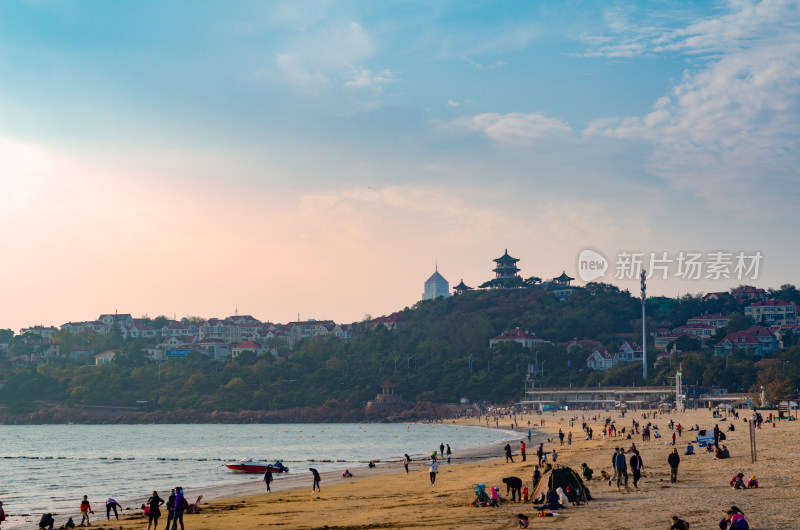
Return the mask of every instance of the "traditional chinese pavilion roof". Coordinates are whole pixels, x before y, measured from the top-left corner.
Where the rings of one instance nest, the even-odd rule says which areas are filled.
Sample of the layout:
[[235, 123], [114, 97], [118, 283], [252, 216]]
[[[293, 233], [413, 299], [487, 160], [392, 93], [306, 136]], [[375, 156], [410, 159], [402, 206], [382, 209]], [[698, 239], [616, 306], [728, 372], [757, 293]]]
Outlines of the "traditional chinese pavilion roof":
[[555, 281], [563, 282], [570, 281], [574, 280], [575, 279], [566, 275], [565, 271], [562, 271], [562, 275], [553, 279]]
[[458, 285], [454, 287], [454, 290], [458, 291], [467, 290], [472, 290], [472, 288], [468, 286], [464, 283], [462, 279]]
[[505, 251], [504, 255], [499, 258], [492, 260], [495, 262], [499, 264], [514, 264], [521, 260], [511, 257], [508, 253], [506, 248]]

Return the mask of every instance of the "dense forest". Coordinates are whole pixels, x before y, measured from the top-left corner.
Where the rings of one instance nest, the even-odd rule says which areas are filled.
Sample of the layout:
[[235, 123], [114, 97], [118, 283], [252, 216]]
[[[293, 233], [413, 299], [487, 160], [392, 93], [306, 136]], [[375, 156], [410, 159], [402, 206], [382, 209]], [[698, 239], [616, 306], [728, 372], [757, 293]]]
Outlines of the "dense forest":
[[[335, 338], [307, 340], [277, 358], [246, 353], [219, 363], [199, 354], [163, 362], [149, 362], [145, 356], [147, 344], [139, 340], [123, 341], [117, 332], [106, 335], [57, 333], [56, 339], [65, 349], [78, 344], [92, 345], [98, 352], [109, 347], [120, 351], [110, 364], [95, 367], [90, 359], [51, 358], [37, 366], [22, 366], [8, 360], [25, 352], [31, 337], [17, 336], [7, 330], [0, 330], [0, 340], [11, 344], [8, 353], [0, 353], [0, 378], [6, 382], [0, 390], [0, 404], [18, 412], [35, 409], [41, 402], [90, 405], [140, 406], [144, 410], [172, 411], [182, 409], [233, 411], [242, 409], [271, 410], [298, 407], [361, 407], [380, 392], [382, 383], [389, 380], [403, 400], [453, 403], [463, 397], [494, 402], [518, 401], [523, 395], [529, 366], [533, 365], [536, 386], [642, 385], [642, 365], [621, 364], [607, 371], [588, 370], [585, 362], [589, 351], [557, 345], [575, 338], [598, 340], [611, 350], [623, 340], [617, 334], [634, 333], [641, 337], [641, 301], [611, 285], [596, 283], [576, 292], [564, 302], [542, 288], [474, 290], [453, 297], [424, 301], [402, 311], [407, 323], [392, 330], [366, 320], [358, 325], [355, 338], [346, 341]], [[721, 357], [695, 339], [680, 338], [675, 346], [683, 352], [657, 364], [652, 336], [649, 340], [649, 384], [670, 384], [678, 361], [682, 362], [684, 383], [746, 392], [755, 384], [769, 384], [776, 394], [794, 391], [800, 382], [800, 348], [787, 340], [787, 347], [773, 354], [779, 362], [754, 364], [760, 359], [742, 354]], [[690, 317], [706, 313], [729, 313], [729, 324], [708, 342], [712, 345], [730, 332], [744, 329], [754, 323], [742, 315], [739, 303], [729, 297], [706, 301], [699, 295], [686, 295], [678, 300], [651, 299], [647, 303], [648, 328], [682, 325]], [[532, 352], [516, 344], [489, 348], [489, 338], [514, 327], [533, 332], [552, 344], [539, 344]], [[792, 285], [769, 291], [771, 296], [800, 304], [800, 294]]]

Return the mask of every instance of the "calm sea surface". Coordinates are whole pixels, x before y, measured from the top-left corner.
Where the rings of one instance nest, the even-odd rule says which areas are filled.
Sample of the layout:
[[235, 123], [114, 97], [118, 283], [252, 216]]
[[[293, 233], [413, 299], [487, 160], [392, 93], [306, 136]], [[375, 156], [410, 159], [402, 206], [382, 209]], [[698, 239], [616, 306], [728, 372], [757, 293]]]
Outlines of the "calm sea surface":
[[[370, 461], [402, 458], [403, 453], [420, 456], [437, 449], [440, 443], [450, 444], [456, 457], [460, 449], [488, 444], [514, 436], [507, 431], [439, 424], [311, 424], [215, 425], [81, 425], [0, 426], [0, 500], [8, 514], [74, 513], [83, 495], [88, 495], [97, 517], [104, 517], [104, 502], [110, 495], [118, 499], [140, 498], [157, 489], [165, 499], [170, 488], [180, 484], [187, 490], [225, 485], [262, 478], [233, 473], [224, 468], [224, 462], [248, 457], [260, 461], [282, 460], [290, 469], [290, 473], [307, 471], [311, 458], [319, 471], [338, 470]], [[14, 526], [3, 524], [4, 530]]]

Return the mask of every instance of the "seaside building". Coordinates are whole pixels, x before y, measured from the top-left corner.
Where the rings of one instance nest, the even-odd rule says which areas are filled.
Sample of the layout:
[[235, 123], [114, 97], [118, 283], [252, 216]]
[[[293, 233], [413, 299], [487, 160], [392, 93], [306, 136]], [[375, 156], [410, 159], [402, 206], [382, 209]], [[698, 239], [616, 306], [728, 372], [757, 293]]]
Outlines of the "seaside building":
[[451, 296], [449, 288], [449, 283], [438, 271], [438, 265], [437, 265], [434, 272], [424, 284], [424, 291], [422, 296], [422, 300], [429, 300], [441, 297], [447, 297]]

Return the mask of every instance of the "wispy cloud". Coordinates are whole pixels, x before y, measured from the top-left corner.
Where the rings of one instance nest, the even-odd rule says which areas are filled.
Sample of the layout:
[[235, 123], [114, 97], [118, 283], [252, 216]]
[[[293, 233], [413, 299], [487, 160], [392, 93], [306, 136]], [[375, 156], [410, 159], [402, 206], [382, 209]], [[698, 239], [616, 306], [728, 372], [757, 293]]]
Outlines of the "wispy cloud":
[[344, 83], [344, 87], [355, 88], [372, 88], [378, 91], [382, 90], [382, 86], [396, 81], [396, 76], [390, 69], [386, 69], [380, 72], [373, 73], [370, 69], [362, 67], [353, 66], [350, 80]]
[[317, 88], [333, 82], [348, 87], [365, 87], [388, 83], [394, 81], [394, 73], [387, 68], [376, 73], [360, 64], [376, 52], [377, 46], [372, 36], [357, 21], [344, 24], [331, 23], [325, 27], [304, 31], [297, 37], [282, 51], [276, 55], [276, 63], [289, 83], [302, 87]]
[[567, 123], [557, 118], [553, 118], [538, 114], [510, 113], [506, 114], [492, 113], [485, 113], [470, 117], [458, 119], [457, 123], [469, 129], [482, 132], [490, 138], [497, 141], [515, 143], [525, 142], [547, 136], [568, 134], [572, 131]]
[[719, 207], [748, 204], [749, 208], [735, 207], [736, 214], [743, 214], [757, 206], [784, 204], [787, 212], [795, 210], [790, 204], [800, 191], [800, 121], [800, 15], [797, 2], [766, 0], [758, 3], [736, 2], [732, 13], [713, 19], [704, 20], [658, 36], [643, 47], [652, 52], [679, 51], [706, 59], [698, 68], [688, 70], [668, 95], [658, 100], [649, 114], [591, 122], [584, 133], [588, 136], [597, 135], [651, 143], [653, 150], [648, 170], [681, 188], [689, 190]]

